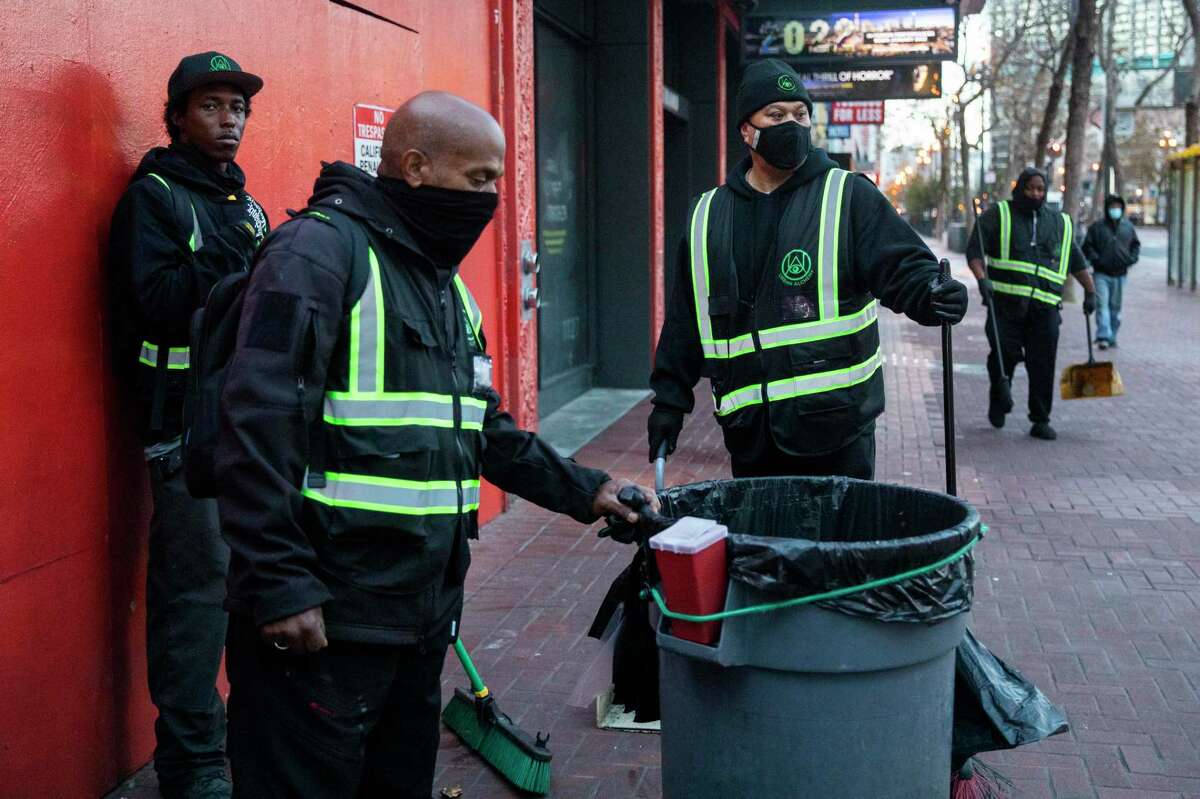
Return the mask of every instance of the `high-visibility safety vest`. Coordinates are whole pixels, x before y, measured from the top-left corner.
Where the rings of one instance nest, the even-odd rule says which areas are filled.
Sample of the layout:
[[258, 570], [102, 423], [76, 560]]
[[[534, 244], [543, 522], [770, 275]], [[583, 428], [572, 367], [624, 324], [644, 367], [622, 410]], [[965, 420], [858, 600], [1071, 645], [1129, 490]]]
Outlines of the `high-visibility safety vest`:
[[[883, 410], [877, 301], [857, 287], [850, 273], [850, 244], [847, 238], [851, 174], [834, 168], [821, 179], [793, 191], [780, 221], [772, 256], [759, 287], [738, 287], [732, 252], [731, 190], [722, 186], [703, 193], [692, 212], [690, 229], [691, 280], [705, 375], [711, 378], [717, 418], [725, 429], [728, 445], [731, 430], [753, 427], [755, 415], [768, 412], [774, 436], [795, 451], [828, 451], [845, 443]], [[752, 309], [745, 304], [745, 297], [755, 297]]]
[[1061, 213], [1062, 228], [1057, 264], [1046, 265], [1013, 257], [1011, 208], [1008, 200], [997, 204], [1000, 227], [999, 257], [986, 257], [988, 277], [997, 293], [1018, 298], [1030, 298], [1057, 307], [1061, 301], [1062, 286], [1067, 277], [1073, 239], [1073, 221], [1069, 214]]
[[[373, 581], [392, 590], [408, 585], [415, 589], [442, 571], [460, 525], [473, 537], [479, 505], [482, 431], [487, 402], [474, 385], [474, 360], [482, 354], [482, 311], [458, 275], [440, 295], [440, 313], [430, 311], [414, 269], [395, 268], [374, 245], [365, 246], [369, 272], [364, 289], [345, 319], [327, 371], [321, 425], [325, 464], [310, 465], [302, 491], [317, 525], [332, 541], [345, 534], [379, 536], [398, 547], [396, 563], [342, 564], [339, 573], [361, 572], [361, 581]], [[322, 558], [337, 559], [337, 546]]]

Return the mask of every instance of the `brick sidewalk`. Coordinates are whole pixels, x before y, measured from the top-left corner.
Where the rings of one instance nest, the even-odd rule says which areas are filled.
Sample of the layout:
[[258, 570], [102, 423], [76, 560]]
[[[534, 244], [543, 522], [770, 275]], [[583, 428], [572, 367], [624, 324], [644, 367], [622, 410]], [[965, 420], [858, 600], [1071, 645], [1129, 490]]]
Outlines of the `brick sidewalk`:
[[[1061, 437], [1052, 443], [1030, 439], [1023, 411], [1028, 388], [1022, 369], [1014, 380], [1017, 410], [999, 432], [986, 423], [983, 314], [976, 304], [956, 332], [959, 492], [980, 509], [992, 532], [979, 549], [974, 627], [980, 638], [1067, 709], [1073, 732], [1040, 744], [986, 758], [1014, 780], [1021, 799], [1162, 799], [1200, 796], [1200, 448], [1200, 428], [1193, 423], [1200, 386], [1195, 342], [1200, 340], [1200, 298], [1165, 287], [1161, 231], [1146, 231], [1146, 255], [1126, 286], [1125, 331], [1115, 357], [1129, 393], [1120, 399], [1055, 404], [1054, 422]], [[658, 797], [661, 791], [657, 736], [596, 730], [592, 710], [568, 706], [568, 699], [599, 648], [584, 634], [609, 582], [632, 555], [629, 550], [524, 502], [486, 528], [474, 550], [463, 636], [504, 708], [527, 729], [552, 732], [554, 797]], [[888, 408], [879, 425], [879, 480], [943, 489], [939, 335], [886, 312], [882, 321]], [[578, 453], [578, 460], [642, 482], [653, 479], [645, 457], [644, 404]], [[719, 432], [704, 404], [688, 424], [668, 472], [671, 484], [729, 475]], [[465, 799], [515, 796], [448, 732], [442, 738], [437, 786], [462, 786]], [[1077, 304], [1065, 308], [1058, 366], [1087, 360], [1082, 318]], [[446, 669], [446, 691], [466, 682], [452, 655]]]
[[[959, 491], [980, 510], [992, 530], [979, 550], [973, 627], [981, 639], [1067, 709], [1073, 730], [1048, 742], [985, 758], [1015, 781], [1014, 799], [1162, 799], [1200, 796], [1200, 427], [1193, 423], [1200, 386], [1196, 342], [1200, 340], [1200, 298], [1165, 287], [1164, 235], [1144, 230], [1144, 261], [1135, 268], [1126, 291], [1125, 331], [1114, 354], [1129, 393], [1123, 398], [1055, 404], [1056, 443], [1030, 439], [1023, 412], [1028, 387], [1021, 369], [1013, 386], [1018, 409], [999, 432], [986, 423], [983, 314], [976, 304], [956, 332]], [[659, 737], [597, 730], [592, 710], [568, 705], [572, 693], [599, 650], [584, 634], [612, 578], [627, 564], [632, 552], [578, 525], [523, 502], [485, 528], [475, 548], [462, 634], [503, 708], [527, 729], [552, 732], [554, 798], [660, 797]], [[888, 409], [879, 426], [879, 480], [943, 489], [939, 334], [887, 312], [882, 317]], [[653, 480], [645, 456], [644, 403], [578, 453], [579, 460], [640, 481]], [[728, 475], [727, 457], [705, 401], [688, 424], [669, 470], [670, 484]], [[465, 799], [517, 796], [449, 733], [443, 733], [436, 786], [462, 786]], [[1065, 309], [1058, 367], [1087, 359], [1079, 305]], [[154, 796], [149, 769], [113, 796]], [[452, 654], [445, 672], [445, 694], [466, 681]]]

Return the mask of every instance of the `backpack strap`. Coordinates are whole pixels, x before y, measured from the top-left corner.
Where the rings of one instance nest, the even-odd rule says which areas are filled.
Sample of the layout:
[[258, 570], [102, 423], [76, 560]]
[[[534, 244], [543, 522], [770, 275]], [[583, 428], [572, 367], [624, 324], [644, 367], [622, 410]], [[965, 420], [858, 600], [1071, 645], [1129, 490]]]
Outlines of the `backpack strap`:
[[[173, 187], [172, 182], [157, 173], [150, 172], [146, 174], [166, 188], [170, 197], [176, 220], [181, 230], [186, 231], [190, 216], [192, 230], [188, 242], [189, 250], [195, 253], [203, 244], [203, 238], [195, 208], [189, 191], [182, 186]], [[166, 388], [168, 380], [170, 347], [163, 341], [155, 342], [158, 348], [157, 353], [155, 378], [150, 411], [150, 429], [153, 433], [163, 430], [166, 398]]]
[[[369, 257], [370, 243], [368, 235], [363, 224], [341, 212], [325, 206], [307, 208], [294, 216], [314, 218], [335, 228], [343, 238], [349, 240], [351, 247], [351, 268], [343, 298], [343, 315], [349, 313], [366, 286], [370, 273]], [[325, 471], [327, 456], [322, 414], [318, 413], [314, 418], [307, 420], [309, 427], [309, 453], [306, 483], [309, 488], [322, 488], [326, 486]]]

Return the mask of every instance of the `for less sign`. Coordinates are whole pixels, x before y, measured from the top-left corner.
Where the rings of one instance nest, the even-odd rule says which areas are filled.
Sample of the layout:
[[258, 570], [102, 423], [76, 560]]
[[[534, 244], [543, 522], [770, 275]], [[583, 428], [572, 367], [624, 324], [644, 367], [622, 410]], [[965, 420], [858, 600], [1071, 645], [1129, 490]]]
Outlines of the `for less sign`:
[[374, 176], [379, 165], [384, 131], [394, 109], [364, 104], [355, 104], [354, 109], [354, 164]]
[[829, 123], [836, 124], [882, 125], [884, 121], [884, 101], [866, 101], [862, 102], [831, 102]]

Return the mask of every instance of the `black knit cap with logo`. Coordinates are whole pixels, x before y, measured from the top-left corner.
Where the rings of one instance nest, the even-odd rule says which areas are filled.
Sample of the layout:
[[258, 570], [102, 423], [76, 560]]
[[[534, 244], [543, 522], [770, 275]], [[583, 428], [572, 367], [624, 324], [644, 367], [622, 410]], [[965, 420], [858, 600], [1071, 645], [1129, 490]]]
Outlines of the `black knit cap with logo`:
[[231, 84], [242, 90], [247, 100], [263, 88], [263, 80], [256, 75], [243, 71], [238, 63], [231, 58], [218, 52], [211, 51], [184, 57], [169, 78], [167, 90], [169, 100], [174, 100], [200, 86], [219, 83]]
[[751, 64], [745, 69], [737, 91], [735, 100], [737, 119], [739, 125], [750, 116], [768, 104], [778, 101], [804, 101], [811, 115], [813, 108], [813, 102], [796, 71], [783, 61], [776, 59], [766, 59]]

